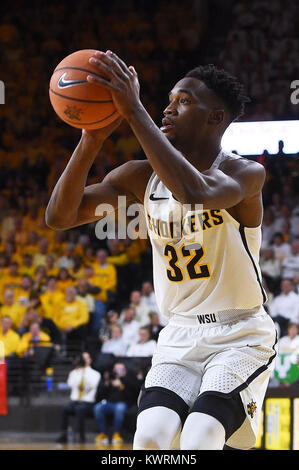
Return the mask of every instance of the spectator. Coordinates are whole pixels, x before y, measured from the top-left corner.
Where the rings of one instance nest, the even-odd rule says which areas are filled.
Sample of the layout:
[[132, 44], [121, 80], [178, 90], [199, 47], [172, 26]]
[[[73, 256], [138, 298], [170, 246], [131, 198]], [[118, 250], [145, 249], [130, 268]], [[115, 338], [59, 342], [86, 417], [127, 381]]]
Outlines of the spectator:
[[299, 295], [294, 292], [292, 280], [288, 279], [284, 279], [281, 283], [281, 294], [274, 298], [269, 304], [270, 314], [273, 320], [278, 323], [281, 331], [281, 336], [285, 336], [287, 329], [287, 325], [290, 320], [295, 323], [299, 323]]
[[60, 268], [58, 273], [57, 282], [57, 288], [63, 292], [64, 294], [68, 287], [70, 287], [74, 285], [74, 281], [73, 279], [66, 268]]
[[127, 345], [135, 344], [138, 340], [138, 332], [140, 327], [140, 323], [135, 320], [135, 309], [132, 307], [127, 307], [123, 312], [120, 317], [120, 318], [119, 322], [122, 327], [123, 332], [123, 336], [122, 336]]
[[285, 280], [287, 278], [291, 279], [299, 275], [299, 240], [294, 240], [291, 245], [291, 254], [284, 259], [282, 263], [282, 276]]
[[88, 309], [89, 313], [95, 312], [94, 311], [94, 299], [93, 295], [91, 295], [90, 291], [94, 292], [94, 291], [89, 284], [86, 279], [79, 279], [76, 286], [75, 286], [77, 293], [77, 299], [78, 299], [85, 303]]
[[124, 340], [122, 336], [122, 328], [120, 325], [116, 324], [111, 327], [111, 339], [106, 340], [103, 344], [101, 349], [101, 353], [108, 354], [112, 354], [115, 356], [125, 356], [127, 348], [127, 344]]
[[148, 328], [146, 327], [141, 327], [139, 330], [139, 341], [135, 344], [130, 346], [127, 351], [127, 356], [130, 357], [148, 357], [152, 356], [156, 349], [156, 341], [150, 339], [150, 332]]
[[69, 269], [74, 267], [75, 245], [72, 243], [68, 243], [65, 248], [65, 250], [64, 255], [59, 258], [57, 262], [57, 265], [60, 270], [62, 268]]
[[0, 308], [0, 317], [7, 316], [11, 318], [13, 325], [14, 329], [18, 328], [19, 325], [25, 313], [26, 309], [26, 307], [21, 305], [15, 301], [14, 291], [9, 289], [7, 289], [4, 293], [4, 300], [3, 304]]
[[96, 302], [94, 297], [100, 290], [99, 288], [90, 284], [86, 279], [82, 278], [83, 279], [79, 279], [76, 287], [77, 293], [77, 298], [85, 303], [88, 309], [90, 317], [90, 324], [92, 332], [96, 334], [98, 333], [101, 323], [102, 318], [105, 312], [105, 304], [102, 302]]
[[87, 330], [87, 324], [89, 321], [89, 315], [88, 310], [85, 304], [80, 300], [76, 299], [77, 293], [75, 287], [67, 287], [65, 295], [65, 300], [57, 306], [57, 313], [55, 318], [55, 322], [58, 327], [66, 334], [68, 340], [75, 340], [84, 341], [86, 336]]
[[161, 325], [165, 326], [167, 324], [168, 320], [168, 319], [160, 314], [158, 306], [156, 300], [156, 298], [152, 283], [148, 281], [144, 281], [142, 284], [141, 293], [141, 301], [145, 303], [148, 307], [150, 311], [158, 313]]
[[95, 439], [95, 442], [101, 444], [108, 444], [108, 434], [106, 420], [107, 415], [113, 414], [113, 423], [112, 444], [119, 444], [123, 442], [122, 433], [123, 424], [126, 413], [128, 409], [128, 404], [136, 393], [136, 382], [126, 368], [125, 364], [121, 363], [115, 363], [112, 374], [108, 371], [104, 373], [104, 381], [102, 391], [103, 400], [95, 405], [94, 410], [94, 414], [100, 433]]
[[107, 291], [115, 292], [116, 287], [117, 283], [117, 272], [115, 266], [112, 264], [107, 262], [107, 251], [102, 249], [97, 251], [96, 256], [96, 261], [93, 266], [94, 268], [94, 274], [99, 280], [102, 287], [102, 290], [106, 292], [106, 299], [100, 299], [107, 302]]
[[85, 265], [93, 265], [96, 261], [94, 254], [94, 250], [92, 246], [88, 244], [87, 243], [84, 247], [84, 259]]
[[45, 265], [47, 274], [47, 276], [55, 277], [55, 279], [58, 275], [59, 270], [55, 262], [55, 257], [54, 255], [49, 253], [46, 257]]
[[40, 294], [41, 293], [42, 293], [45, 287], [47, 280], [47, 274], [46, 269], [44, 265], [41, 265], [36, 267], [34, 278], [34, 282], [32, 288], [33, 291]]
[[122, 248], [120, 240], [116, 239], [109, 239], [108, 242], [109, 251], [109, 255], [107, 258], [107, 262], [119, 267], [127, 265], [129, 263], [129, 259], [126, 252]]
[[261, 258], [260, 265], [262, 274], [268, 288], [270, 292], [276, 295], [279, 293], [280, 279], [281, 264], [279, 260], [275, 258], [274, 254], [274, 250], [271, 248], [267, 248], [263, 251], [263, 255]]
[[83, 277], [84, 273], [84, 269], [82, 256], [75, 254], [73, 258], [74, 262], [74, 263], [73, 267], [69, 268], [70, 275], [75, 279], [77, 280]]
[[279, 354], [283, 354], [294, 353], [299, 355], [299, 328], [297, 323], [289, 322], [287, 326], [287, 335], [280, 338], [277, 345], [278, 351]]
[[268, 208], [264, 210], [264, 215], [262, 225], [262, 249], [263, 249], [269, 246], [274, 236], [274, 235], [277, 231], [274, 214], [272, 210]]
[[49, 347], [51, 346], [51, 340], [49, 336], [41, 330], [38, 322], [32, 322], [29, 328], [29, 332], [23, 334], [17, 350], [17, 354], [21, 357], [28, 356], [34, 356], [34, 346]]
[[18, 269], [18, 265], [16, 262], [12, 262], [9, 266], [8, 272], [4, 275], [0, 281], [0, 292], [2, 298], [3, 294], [6, 289], [10, 289], [13, 290], [19, 287], [21, 282], [21, 277], [19, 274]]
[[[114, 266], [103, 263], [103, 268], [102, 270], [98, 262], [96, 266], [97, 274], [95, 272], [95, 263], [91, 266], [85, 266], [83, 278], [87, 280], [94, 297], [94, 315], [93, 330], [96, 334], [100, 327], [101, 321], [105, 313], [106, 309], [106, 304], [110, 295], [112, 291], [109, 289], [114, 289], [111, 280], [114, 276]], [[103, 261], [105, 257], [105, 254], [102, 258], [101, 254], [97, 254], [97, 259]], [[104, 250], [101, 250], [104, 254]], [[116, 283], [116, 277], [115, 280]]]
[[30, 330], [30, 325], [33, 323], [39, 323], [40, 329], [50, 337], [52, 343], [56, 345], [62, 345], [62, 336], [60, 331], [57, 327], [55, 323], [50, 318], [42, 317], [33, 307], [29, 307], [26, 312], [21, 322], [17, 331], [21, 335], [22, 335]]
[[29, 254], [25, 254], [23, 257], [23, 261], [20, 267], [19, 272], [21, 276], [27, 275], [33, 278], [35, 271], [36, 268], [35, 267], [33, 264], [33, 256]]
[[141, 299], [141, 292], [137, 290], [135, 290], [131, 292], [130, 299], [130, 306], [135, 309], [136, 321], [138, 321], [139, 322], [141, 326], [147, 325], [150, 321], [150, 319], [149, 314], [151, 310], [147, 301]]
[[101, 374], [91, 367], [91, 358], [88, 352], [83, 352], [74, 362], [74, 369], [69, 374], [67, 381], [68, 386], [71, 388], [70, 402], [63, 407], [61, 421], [61, 435], [58, 437], [57, 442], [62, 443], [67, 443], [67, 432], [69, 416], [74, 414], [76, 418], [77, 431], [79, 434], [79, 443], [85, 443], [85, 418], [92, 413], [96, 397], [97, 390], [101, 379]]
[[29, 208], [28, 213], [24, 218], [23, 221], [23, 226], [24, 230], [28, 231], [31, 230], [38, 231], [41, 225], [41, 222], [38, 211], [39, 207], [37, 202], [33, 202]]
[[[103, 289], [103, 286], [100, 278], [95, 276], [93, 266], [85, 265], [82, 278], [88, 281], [90, 288], [91, 289], [95, 289], [93, 290], [95, 297], [96, 295], [99, 299], [101, 293]], [[105, 292], [102, 298], [108, 299]]]
[[290, 234], [292, 238], [298, 238], [299, 236], [299, 206], [297, 205], [292, 211], [290, 221]]
[[160, 323], [158, 313], [154, 312], [150, 312], [151, 323], [148, 326], [148, 328], [150, 332], [150, 338], [155, 341], [157, 342], [158, 340], [159, 334], [163, 327]]
[[291, 248], [289, 244], [289, 243], [284, 242], [284, 239], [282, 233], [278, 232], [274, 234], [272, 246], [275, 256], [275, 258], [281, 261], [285, 258], [289, 256], [291, 253]]
[[146, 303], [150, 310], [150, 311], [154, 311], [158, 312], [158, 308], [157, 306], [156, 299], [152, 283], [148, 281], [144, 281], [142, 284], [141, 293], [141, 298], [144, 303]]
[[46, 238], [42, 238], [39, 242], [39, 248], [38, 252], [34, 254], [33, 259], [33, 265], [36, 267], [42, 265], [42, 266], [46, 266], [46, 262], [48, 254], [49, 242], [50, 241]]
[[111, 330], [112, 326], [118, 323], [119, 315], [117, 311], [111, 310], [107, 312], [106, 317], [102, 318], [101, 325], [99, 331], [99, 338], [102, 343], [106, 341], [111, 338]]
[[46, 291], [40, 295], [40, 300], [44, 313], [44, 317], [52, 319], [55, 323], [58, 308], [59, 304], [64, 301], [65, 297], [62, 291], [57, 289], [57, 283], [56, 278], [52, 276], [48, 278], [47, 284]]
[[31, 293], [32, 292], [33, 282], [30, 276], [28, 275], [24, 275], [21, 279], [20, 287], [15, 289], [15, 298], [17, 302], [21, 305], [28, 306]]
[[2, 342], [4, 346], [4, 356], [6, 359], [12, 356], [15, 356], [19, 347], [20, 339], [19, 334], [15, 332], [12, 328], [12, 319], [8, 316], [4, 316], [1, 318], [0, 333], [0, 342]]
[[39, 237], [37, 233], [33, 231], [32, 231], [28, 233], [26, 247], [26, 253], [31, 255], [33, 257], [39, 250], [39, 244], [38, 246], [39, 241]]

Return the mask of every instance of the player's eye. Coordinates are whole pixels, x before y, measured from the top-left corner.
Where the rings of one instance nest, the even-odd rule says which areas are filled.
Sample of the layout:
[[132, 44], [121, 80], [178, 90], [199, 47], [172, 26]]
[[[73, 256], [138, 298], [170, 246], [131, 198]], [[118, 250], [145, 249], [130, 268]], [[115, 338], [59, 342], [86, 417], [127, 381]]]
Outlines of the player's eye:
[[191, 102], [186, 98], [181, 98], [180, 101], [180, 103], [185, 104]]

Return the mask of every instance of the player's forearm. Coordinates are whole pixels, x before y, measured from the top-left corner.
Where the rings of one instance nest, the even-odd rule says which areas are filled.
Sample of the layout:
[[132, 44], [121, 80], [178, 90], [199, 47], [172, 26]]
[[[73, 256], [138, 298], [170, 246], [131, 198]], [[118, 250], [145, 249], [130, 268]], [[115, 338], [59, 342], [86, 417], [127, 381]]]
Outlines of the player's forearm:
[[82, 201], [84, 191], [89, 171], [102, 144], [101, 142], [97, 141], [90, 136], [82, 137], [66, 167], [55, 186], [46, 210], [46, 222], [52, 229], [64, 229], [70, 227], [76, 222], [79, 208]]
[[197, 188], [197, 193], [203, 195], [197, 202], [203, 202], [204, 196], [208, 189], [204, 176], [171, 144], [165, 136], [155, 124], [144, 108], [141, 107], [129, 117], [128, 121], [135, 135], [143, 149], [153, 169], [160, 179], [180, 202], [185, 203], [192, 203], [191, 197], [194, 195], [194, 188]]

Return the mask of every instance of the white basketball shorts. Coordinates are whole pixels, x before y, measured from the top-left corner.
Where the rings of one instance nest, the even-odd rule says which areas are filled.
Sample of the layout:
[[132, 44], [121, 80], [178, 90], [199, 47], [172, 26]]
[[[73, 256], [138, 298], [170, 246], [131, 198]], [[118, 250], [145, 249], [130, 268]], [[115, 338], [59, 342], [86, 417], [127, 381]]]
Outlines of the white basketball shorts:
[[258, 307], [250, 311], [233, 311], [191, 317], [175, 314], [160, 333], [157, 348], [152, 360], [152, 366], [145, 379], [145, 388], [160, 387], [173, 391], [183, 399], [190, 408], [198, 397], [205, 392], [211, 392], [217, 395], [228, 397], [239, 393], [243, 404], [246, 417], [243, 423], [229, 438], [226, 443], [228, 446], [239, 449], [248, 449], [254, 446], [260, 418], [263, 402], [269, 379], [274, 367], [276, 336], [275, 326], [271, 318], [265, 311], [263, 307]]

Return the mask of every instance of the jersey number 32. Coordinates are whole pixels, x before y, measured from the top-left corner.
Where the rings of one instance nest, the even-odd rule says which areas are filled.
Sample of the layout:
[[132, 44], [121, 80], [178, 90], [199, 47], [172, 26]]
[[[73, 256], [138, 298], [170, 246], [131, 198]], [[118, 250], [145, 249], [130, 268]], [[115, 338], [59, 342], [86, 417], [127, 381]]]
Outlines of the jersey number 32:
[[[212, 277], [210, 271], [208, 264], [199, 264], [202, 259], [205, 255], [204, 247], [198, 243], [192, 243], [194, 244], [183, 245], [177, 250], [173, 245], [167, 244], [164, 250], [164, 255], [169, 258], [169, 269], [167, 269], [167, 276], [170, 281], [175, 282], [181, 282], [185, 280], [185, 272], [190, 280], [206, 278]], [[179, 259], [180, 257], [178, 253], [179, 249], [182, 258], [189, 258], [189, 259], [185, 266], [185, 271], [178, 265]]]

